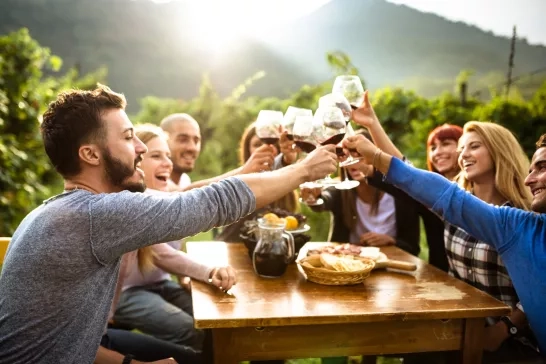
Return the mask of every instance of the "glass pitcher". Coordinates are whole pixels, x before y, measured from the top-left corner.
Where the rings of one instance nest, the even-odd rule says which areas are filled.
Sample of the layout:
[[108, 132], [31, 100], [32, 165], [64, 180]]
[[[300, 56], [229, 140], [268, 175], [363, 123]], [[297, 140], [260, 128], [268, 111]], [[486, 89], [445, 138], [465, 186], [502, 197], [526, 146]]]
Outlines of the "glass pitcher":
[[257, 235], [257, 243], [252, 256], [252, 259], [255, 272], [260, 276], [268, 278], [274, 278], [282, 276], [285, 272], [287, 267], [295, 258], [295, 250], [294, 239], [292, 235], [284, 230], [285, 226], [283, 219], [282, 223], [275, 224], [259, 222]]

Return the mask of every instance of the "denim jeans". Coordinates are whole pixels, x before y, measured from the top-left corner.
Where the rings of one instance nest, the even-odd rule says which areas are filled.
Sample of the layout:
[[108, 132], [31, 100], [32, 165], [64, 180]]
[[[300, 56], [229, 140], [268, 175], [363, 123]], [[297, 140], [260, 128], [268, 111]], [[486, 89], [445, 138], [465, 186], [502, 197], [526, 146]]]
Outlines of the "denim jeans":
[[123, 326], [133, 328], [159, 339], [179, 345], [188, 346], [200, 351], [203, 344], [204, 332], [194, 328], [193, 311], [191, 300], [191, 294], [175, 282], [168, 280], [144, 286], [130, 288], [122, 293], [114, 315], [114, 322]]
[[113, 329], [108, 329], [107, 334], [102, 337], [101, 346], [124, 355], [132, 354], [136, 360], [147, 362], [155, 361], [172, 357], [179, 363], [188, 364], [202, 364], [201, 354], [190, 348], [163, 341], [150, 336], [125, 330]]

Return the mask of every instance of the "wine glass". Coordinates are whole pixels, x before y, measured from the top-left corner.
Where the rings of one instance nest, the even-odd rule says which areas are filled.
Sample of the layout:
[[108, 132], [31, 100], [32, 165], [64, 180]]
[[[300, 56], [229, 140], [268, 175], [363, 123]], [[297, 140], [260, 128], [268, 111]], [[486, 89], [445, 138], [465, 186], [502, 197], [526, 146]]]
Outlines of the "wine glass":
[[332, 90], [332, 93], [341, 93], [346, 97], [350, 104], [353, 109], [357, 109], [362, 103], [364, 99], [364, 89], [361, 81], [359, 77], [355, 75], [344, 75], [336, 77]]
[[[358, 163], [362, 158], [363, 157], [353, 157], [350, 153], [347, 158], [343, 161], [339, 163], [339, 166], [343, 168], [343, 167], [347, 167], [354, 164]], [[356, 134], [350, 123], [349, 123], [346, 128], [345, 138], [356, 135]]]
[[296, 146], [300, 148], [303, 152], [308, 153], [312, 152], [316, 147], [315, 132], [314, 119], [312, 115], [299, 115], [295, 117], [295, 122], [293, 127], [293, 131], [294, 142]]
[[352, 108], [349, 102], [345, 96], [341, 93], [337, 92], [335, 92], [322, 96], [319, 100], [319, 107], [337, 107], [343, 112], [344, 118], [347, 124], [349, 123], [352, 113]]
[[297, 116], [312, 116], [313, 114], [312, 110], [290, 106], [289, 106], [284, 116], [282, 125], [287, 132], [287, 136], [289, 140], [294, 140], [293, 135], [293, 129]]
[[269, 110], [261, 110], [258, 115], [255, 126], [256, 134], [262, 141], [263, 143], [268, 144], [274, 145], [278, 143], [280, 135], [280, 131], [283, 119], [283, 113], [279, 111]]
[[[359, 186], [360, 182], [356, 180], [352, 180], [348, 178], [348, 171], [344, 168], [359, 162], [361, 158], [355, 158], [350, 153], [346, 160], [339, 163], [339, 166], [342, 167], [342, 174], [345, 174], [345, 179], [341, 182], [335, 185], [336, 188], [342, 190], [355, 188]], [[355, 135], [354, 129], [352, 128], [351, 124], [347, 124], [345, 137], [349, 137]], [[336, 153], [338, 157], [342, 157], [346, 156], [340, 143], [336, 148]]]
[[[322, 106], [317, 109], [313, 121], [317, 132], [315, 137], [320, 145], [327, 145], [331, 144], [336, 145], [342, 141], [345, 135], [346, 129], [346, 125], [345, 118], [341, 109], [335, 106]], [[327, 176], [319, 182], [325, 185], [334, 185], [338, 183], [329, 176]]]

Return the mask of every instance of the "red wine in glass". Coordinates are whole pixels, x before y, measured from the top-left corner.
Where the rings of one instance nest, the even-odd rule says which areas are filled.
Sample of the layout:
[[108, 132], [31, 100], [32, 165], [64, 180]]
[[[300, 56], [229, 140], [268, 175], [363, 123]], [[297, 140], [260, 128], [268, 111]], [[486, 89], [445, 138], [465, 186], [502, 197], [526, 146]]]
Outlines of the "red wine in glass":
[[308, 153], [310, 153], [316, 149], [316, 146], [313, 144], [309, 142], [299, 140], [294, 142], [296, 146], [300, 148], [303, 152]]
[[335, 151], [337, 156], [340, 157], [344, 157], [345, 155], [344, 150], [343, 152], [343, 147], [339, 146], [336, 146], [336, 147]]
[[287, 138], [292, 141], [294, 140], [294, 138], [293, 134], [287, 134]]
[[341, 134], [337, 134], [320, 143], [322, 145], [326, 145], [333, 144], [335, 145], [340, 143], [343, 139], [345, 135], [345, 133], [339, 133]]
[[279, 137], [261, 137], [260, 139], [263, 143], [273, 145], [277, 144], [279, 140]]

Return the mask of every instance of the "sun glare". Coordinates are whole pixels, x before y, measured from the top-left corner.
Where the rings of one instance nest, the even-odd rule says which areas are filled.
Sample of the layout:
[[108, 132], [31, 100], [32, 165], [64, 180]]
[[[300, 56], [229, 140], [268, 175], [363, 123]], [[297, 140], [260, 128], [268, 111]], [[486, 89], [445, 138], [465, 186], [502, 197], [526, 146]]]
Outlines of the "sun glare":
[[196, 0], [187, 2], [191, 8], [192, 20], [190, 25], [191, 33], [194, 38], [196, 46], [212, 54], [220, 54], [233, 48], [242, 38], [253, 38], [258, 39], [272, 33], [286, 21], [309, 13], [330, 0], [278, 0], [274, 2], [257, 0]]

